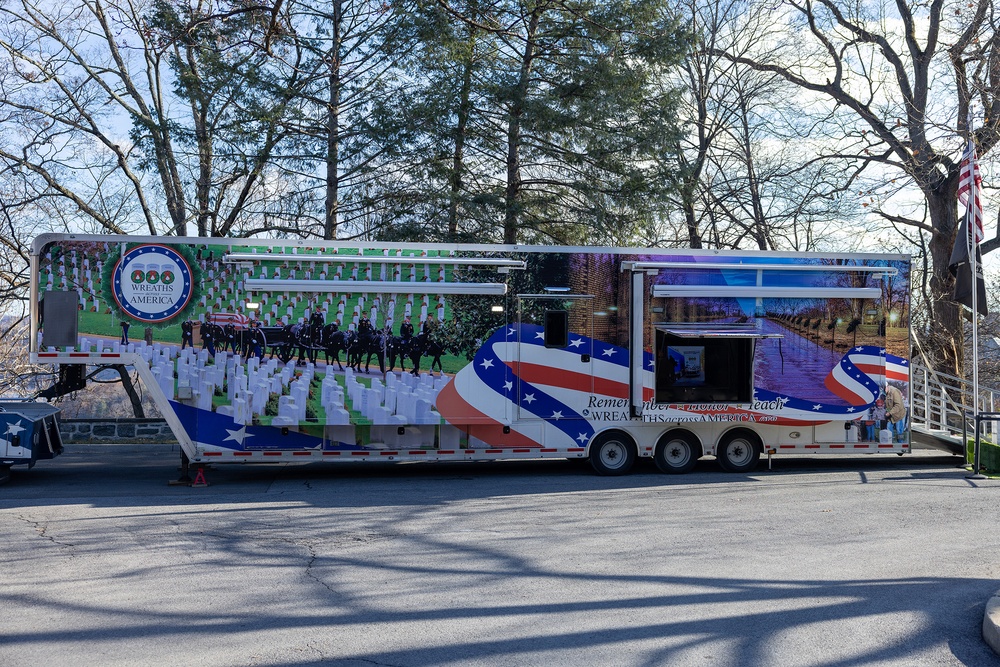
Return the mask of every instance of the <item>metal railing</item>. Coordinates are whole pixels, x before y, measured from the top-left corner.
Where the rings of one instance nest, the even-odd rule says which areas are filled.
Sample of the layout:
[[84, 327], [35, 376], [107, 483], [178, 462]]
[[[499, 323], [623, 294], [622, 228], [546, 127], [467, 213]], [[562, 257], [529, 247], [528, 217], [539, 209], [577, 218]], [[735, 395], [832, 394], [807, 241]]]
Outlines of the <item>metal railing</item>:
[[[929, 433], [966, 441], [973, 436], [975, 427], [973, 421], [973, 383], [967, 379], [937, 372], [921, 364], [913, 363], [911, 367], [911, 426]], [[996, 412], [1000, 407], [1000, 390], [979, 386], [979, 412]], [[998, 421], [985, 421], [983, 425], [983, 438], [995, 443], [998, 430]]]

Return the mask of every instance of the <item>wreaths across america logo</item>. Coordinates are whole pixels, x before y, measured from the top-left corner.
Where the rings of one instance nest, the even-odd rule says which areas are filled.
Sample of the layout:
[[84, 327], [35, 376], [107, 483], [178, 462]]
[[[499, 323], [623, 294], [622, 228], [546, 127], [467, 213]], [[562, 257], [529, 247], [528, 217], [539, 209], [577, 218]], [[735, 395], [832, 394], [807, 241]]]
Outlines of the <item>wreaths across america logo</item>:
[[123, 254], [114, 267], [112, 274], [113, 296], [120, 309], [135, 320], [151, 323], [163, 322], [172, 318], [184, 310], [192, 298], [193, 290], [192, 270], [186, 258], [175, 250], [162, 245], [148, 244], [135, 247]]

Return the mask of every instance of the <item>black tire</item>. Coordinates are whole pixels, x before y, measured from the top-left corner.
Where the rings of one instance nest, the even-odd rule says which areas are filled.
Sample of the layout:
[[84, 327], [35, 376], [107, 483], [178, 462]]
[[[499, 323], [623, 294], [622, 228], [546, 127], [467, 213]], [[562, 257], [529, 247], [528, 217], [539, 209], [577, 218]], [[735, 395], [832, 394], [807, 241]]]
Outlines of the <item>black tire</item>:
[[624, 475], [631, 469], [637, 456], [637, 448], [631, 437], [621, 431], [611, 431], [598, 435], [592, 442], [589, 453], [589, 460], [593, 468], [599, 475], [608, 476]]
[[679, 430], [674, 430], [663, 435], [658, 442], [654, 455], [654, 462], [661, 472], [672, 474], [682, 474], [690, 472], [695, 466], [696, 462], [701, 456], [701, 449], [695, 437], [687, 431]]
[[716, 457], [720, 466], [728, 472], [741, 473], [752, 471], [758, 465], [762, 450], [762, 444], [759, 437], [751, 431], [740, 429], [726, 433], [720, 440], [716, 450]]

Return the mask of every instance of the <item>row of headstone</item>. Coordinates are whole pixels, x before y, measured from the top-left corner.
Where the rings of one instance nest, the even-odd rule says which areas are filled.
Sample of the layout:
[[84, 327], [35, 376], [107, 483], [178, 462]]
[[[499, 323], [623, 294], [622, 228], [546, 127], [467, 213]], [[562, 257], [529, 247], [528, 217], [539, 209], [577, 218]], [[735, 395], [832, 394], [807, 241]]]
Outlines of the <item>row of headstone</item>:
[[441, 417], [433, 408], [437, 395], [449, 379], [443, 376], [434, 377], [425, 372], [419, 378], [407, 373], [400, 375], [392, 373], [387, 375], [385, 384], [377, 378], [371, 379], [371, 386], [367, 387], [356, 378], [352, 370], [345, 370], [345, 384], [347, 396], [354, 408], [375, 425], [436, 424], [441, 423]]
[[[190, 395], [192, 404], [201, 410], [213, 410], [213, 398], [220, 389], [227, 387], [227, 405], [218, 406], [217, 413], [230, 415], [239, 424], [251, 424], [254, 415], [263, 415], [271, 396], [279, 395], [278, 413], [271, 423], [275, 425], [296, 425], [304, 421], [310, 386], [316, 369], [310, 362], [298, 377], [294, 361], [283, 365], [273, 358], [264, 362], [253, 356], [244, 364], [240, 356], [227, 351], [218, 351], [212, 360], [207, 350], [155, 343], [151, 345], [138, 341], [122, 345], [118, 340], [80, 338], [79, 349], [84, 352], [136, 353], [149, 364], [155, 381], [168, 399], [176, 399], [179, 388], [187, 388], [179, 395]], [[408, 373], [387, 375], [385, 384], [376, 377], [368, 388], [358, 380], [350, 368], [345, 371], [345, 392], [332, 373], [326, 376], [321, 386], [320, 402], [326, 415], [325, 424], [333, 426], [350, 426], [349, 404], [375, 425], [398, 426], [419, 424], [432, 425], [441, 424], [440, 415], [432, 408], [438, 393], [448, 381], [448, 376], [433, 376], [425, 372], [418, 378]]]

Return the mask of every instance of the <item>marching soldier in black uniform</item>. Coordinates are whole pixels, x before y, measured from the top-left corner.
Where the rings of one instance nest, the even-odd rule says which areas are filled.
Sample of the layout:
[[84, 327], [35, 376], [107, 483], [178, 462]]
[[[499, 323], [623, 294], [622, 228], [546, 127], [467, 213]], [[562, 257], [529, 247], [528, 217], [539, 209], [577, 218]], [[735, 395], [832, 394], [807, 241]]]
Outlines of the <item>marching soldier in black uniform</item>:
[[202, 328], [203, 349], [208, 351], [210, 356], [214, 357], [216, 353], [215, 342], [216, 333], [214, 324], [212, 324], [211, 317], [207, 315], [205, 324]]
[[260, 328], [260, 322], [256, 320], [251, 322], [251, 336], [250, 341], [252, 350], [251, 355], [256, 356], [261, 360], [263, 359], [266, 341], [263, 332]]
[[186, 346], [190, 345], [194, 348], [193, 335], [193, 324], [191, 320], [186, 320], [181, 324], [182, 334], [182, 351]]

